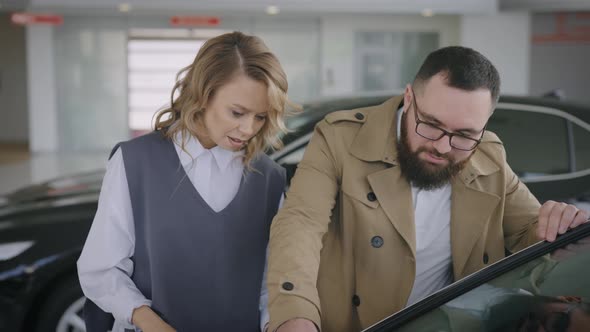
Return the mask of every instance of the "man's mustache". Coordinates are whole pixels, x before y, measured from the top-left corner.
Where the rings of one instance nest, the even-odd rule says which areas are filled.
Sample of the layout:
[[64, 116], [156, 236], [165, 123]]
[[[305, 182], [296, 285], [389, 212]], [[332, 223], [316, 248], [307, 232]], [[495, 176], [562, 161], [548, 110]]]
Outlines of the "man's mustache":
[[423, 147], [419, 147], [415, 153], [417, 155], [422, 152], [426, 152], [431, 154], [438, 158], [446, 159], [447, 160], [451, 162], [454, 161], [448, 153], [444, 154], [440, 154], [439, 152], [434, 149], [433, 150]]

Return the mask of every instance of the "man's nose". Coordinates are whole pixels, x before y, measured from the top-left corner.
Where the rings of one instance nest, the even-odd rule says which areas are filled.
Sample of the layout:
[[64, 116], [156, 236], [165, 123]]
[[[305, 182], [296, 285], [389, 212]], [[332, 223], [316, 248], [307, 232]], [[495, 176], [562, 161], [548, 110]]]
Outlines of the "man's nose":
[[439, 154], [443, 155], [450, 152], [452, 148], [450, 144], [450, 139], [448, 135], [445, 135], [439, 139], [435, 141], [433, 141], [433, 146], [437, 151]]

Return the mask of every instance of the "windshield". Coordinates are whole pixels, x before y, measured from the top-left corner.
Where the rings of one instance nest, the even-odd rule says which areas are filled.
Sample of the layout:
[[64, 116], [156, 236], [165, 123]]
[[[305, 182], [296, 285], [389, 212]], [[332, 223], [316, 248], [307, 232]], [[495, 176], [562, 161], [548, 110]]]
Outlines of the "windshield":
[[[559, 331], [589, 331], [590, 323], [590, 224], [586, 224], [560, 238], [554, 243], [540, 243], [508, 258], [431, 296], [367, 330], [372, 332], [415, 331]], [[445, 297], [449, 298], [441, 301]]]

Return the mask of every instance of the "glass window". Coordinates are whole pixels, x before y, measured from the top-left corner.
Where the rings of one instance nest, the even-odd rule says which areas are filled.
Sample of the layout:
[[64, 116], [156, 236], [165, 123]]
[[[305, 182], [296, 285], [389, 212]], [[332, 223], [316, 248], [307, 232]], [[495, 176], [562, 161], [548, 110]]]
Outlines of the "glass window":
[[378, 331], [480, 331], [498, 332], [513, 331], [587, 331], [590, 324], [590, 278], [586, 277], [590, 274], [590, 236], [556, 249], [549, 254], [523, 264], [496, 278], [475, 288], [470, 291], [399, 327], [391, 329], [383, 328]]
[[360, 32], [359, 35], [359, 41], [362, 46], [375, 46], [382, 47], [386, 46], [386, 41], [387, 37], [385, 32]]
[[111, 148], [114, 143], [128, 138], [126, 114], [126, 93], [127, 87], [125, 61], [126, 55], [127, 21], [114, 17], [110, 18], [104, 17], [99, 18], [67, 16], [67, 24], [55, 26], [55, 82], [57, 94], [57, 117], [59, 133], [59, 151], [75, 151], [106, 150]]
[[394, 32], [372, 31], [359, 31], [356, 36], [355, 41], [356, 71], [356, 83], [358, 91], [391, 91], [396, 89], [401, 90], [408, 83], [412, 81], [421, 64], [427, 55], [439, 47], [439, 34], [434, 32]]
[[279, 59], [288, 79], [289, 85], [289, 99], [300, 104], [316, 98], [320, 95], [321, 72], [320, 67], [320, 51], [321, 47], [320, 28], [320, 21], [316, 19], [304, 19], [290, 20], [282, 18], [257, 18], [253, 26], [253, 34], [260, 37]]
[[172, 89], [175, 83], [177, 73], [184, 67], [192, 63], [197, 52], [205, 41], [188, 39], [184, 40], [138, 39], [131, 39], [128, 43], [128, 97], [129, 111], [128, 124], [133, 136], [137, 136], [150, 131], [153, 127], [154, 115], [158, 110], [169, 106]]
[[385, 53], [377, 53], [366, 54], [362, 54], [361, 65], [363, 69], [361, 81], [362, 88], [369, 91], [378, 91], [387, 89], [391, 86], [390, 79], [391, 81], [390, 70], [390, 65], [388, 57], [389, 55]]
[[587, 130], [579, 126], [574, 124], [573, 129], [575, 149], [576, 161], [576, 170], [585, 170], [590, 168], [590, 131]]
[[497, 134], [503, 142], [507, 155], [508, 162], [512, 168], [519, 176], [524, 177], [534, 175], [561, 174], [570, 172], [568, 146], [568, 133], [565, 119], [554, 115], [542, 113], [498, 108], [488, 123], [487, 129]]

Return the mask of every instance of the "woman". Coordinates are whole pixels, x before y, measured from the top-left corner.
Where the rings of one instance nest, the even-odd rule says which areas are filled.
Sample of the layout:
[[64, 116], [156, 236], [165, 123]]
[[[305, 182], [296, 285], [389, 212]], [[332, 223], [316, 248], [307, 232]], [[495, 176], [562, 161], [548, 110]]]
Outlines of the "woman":
[[99, 325], [98, 307], [114, 316], [113, 332], [138, 329], [145, 331], [258, 331], [260, 320], [259, 305], [264, 312], [266, 287], [261, 288], [270, 223], [279, 206], [285, 183], [285, 171], [262, 152], [269, 147], [279, 145], [278, 131], [285, 131], [284, 118], [288, 101], [286, 76], [277, 59], [259, 38], [233, 31], [209, 40], [201, 48], [192, 65], [181, 70], [172, 93], [171, 107], [157, 114], [154, 132], [118, 145], [113, 149], [102, 186], [97, 213], [78, 263], [79, 278], [84, 293], [89, 300], [85, 309], [87, 330], [104, 330]]

